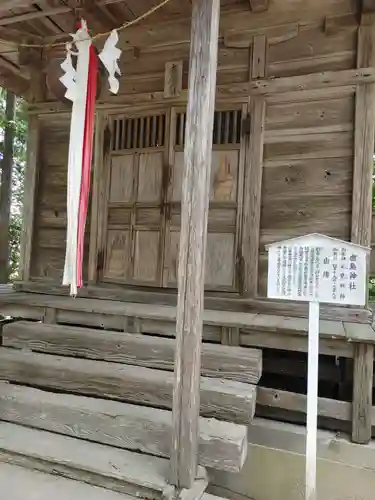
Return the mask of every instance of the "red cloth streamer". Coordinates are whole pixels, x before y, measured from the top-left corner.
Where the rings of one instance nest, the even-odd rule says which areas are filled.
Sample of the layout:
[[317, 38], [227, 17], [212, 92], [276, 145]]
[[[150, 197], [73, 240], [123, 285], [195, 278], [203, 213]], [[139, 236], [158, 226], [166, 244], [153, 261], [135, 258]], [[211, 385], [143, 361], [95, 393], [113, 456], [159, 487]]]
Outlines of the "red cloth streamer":
[[97, 90], [98, 59], [95, 50], [91, 45], [90, 52], [88, 82], [86, 106], [85, 123], [83, 150], [82, 172], [80, 192], [78, 229], [77, 240], [77, 287], [81, 288], [83, 283], [82, 276], [82, 270], [84, 247], [84, 239], [88, 205], [90, 186], [91, 167], [93, 152], [94, 124], [95, 118], [95, 106]]

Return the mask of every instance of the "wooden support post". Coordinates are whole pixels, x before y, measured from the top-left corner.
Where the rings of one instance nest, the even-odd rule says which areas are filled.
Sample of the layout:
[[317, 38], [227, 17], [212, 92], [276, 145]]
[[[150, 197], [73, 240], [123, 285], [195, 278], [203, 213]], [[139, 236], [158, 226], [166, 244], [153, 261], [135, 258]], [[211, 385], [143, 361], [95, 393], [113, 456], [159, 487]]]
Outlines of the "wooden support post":
[[365, 344], [356, 344], [354, 352], [353, 392], [352, 439], [354, 443], [367, 444], [371, 439], [371, 426], [372, 404], [373, 373], [374, 355], [374, 349], [373, 345]]
[[4, 143], [3, 158], [1, 162], [1, 175], [0, 200], [0, 283], [7, 283], [9, 278], [9, 245], [10, 209], [11, 205], [12, 183], [13, 152], [14, 148], [14, 129], [15, 107], [15, 95], [11, 92], [7, 90], [5, 116], [6, 121], [4, 135]]
[[90, 227], [89, 255], [88, 276], [88, 282], [92, 285], [97, 283], [104, 264], [103, 259], [104, 254], [99, 255], [102, 249], [103, 241], [106, 239], [104, 233], [106, 225], [104, 219], [108, 213], [105, 209], [108, 202], [108, 179], [107, 156], [110, 151], [111, 135], [108, 123], [108, 117], [99, 112], [96, 116], [95, 131], [95, 149], [93, 171], [93, 180]]
[[23, 219], [22, 223], [19, 277], [21, 281], [28, 281], [30, 277], [33, 232], [34, 224], [34, 220], [35, 202], [37, 194], [38, 180], [38, 161], [40, 133], [40, 125], [36, 116], [33, 116], [29, 118], [28, 131], [27, 157], [24, 183], [26, 187], [24, 191], [23, 210]]
[[180, 488], [190, 488], [196, 478], [197, 466], [198, 423], [200, 404], [199, 390], [202, 325], [204, 302], [204, 285], [210, 177], [218, 47], [218, 34], [220, 11], [220, 0], [194, 0], [192, 10], [189, 85], [185, 149], [185, 165], [183, 181], [182, 212], [178, 276], [177, 337], [173, 399], [173, 434], [171, 454], [171, 483]]
[[265, 110], [266, 107], [265, 100], [262, 96], [255, 96], [251, 98], [250, 111], [250, 118], [251, 122], [249, 144], [246, 154], [246, 163], [244, 189], [243, 235], [242, 254], [244, 261], [243, 293], [250, 297], [256, 297], [258, 292], [258, 273], [259, 251], [260, 231], [261, 199], [263, 164], [264, 132]]
[[[375, 125], [375, 83], [357, 85], [356, 96], [355, 123], [355, 138], [353, 184], [352, 221], [352, 231], [351, 238], [354, 243], [370, 246], [371, 242], [373, 158]], [[352, 441], [359, 443], [368, 443], [371, 439], [371, 420], [374, 350], [372, 345], [366, 344], [360, 344], [355, 347], [353, 379], [353, 404]], [[373, 24], [360, 25], [358, 35], [357, 64], [359, 68], [366, 66], [375, 66], [375, 49], [374, 28]]]

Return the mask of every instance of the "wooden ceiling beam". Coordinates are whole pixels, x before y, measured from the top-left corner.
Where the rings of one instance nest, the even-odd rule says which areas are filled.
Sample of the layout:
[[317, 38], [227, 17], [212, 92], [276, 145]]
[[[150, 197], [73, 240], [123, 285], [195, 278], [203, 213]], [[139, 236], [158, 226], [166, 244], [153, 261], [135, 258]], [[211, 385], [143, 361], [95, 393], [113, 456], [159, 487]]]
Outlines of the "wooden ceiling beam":
[[[28, 12], [3, 18], [0, 18], [0, 26], [5, 26], [25, 21], [30, 21], [56, 15], [76, 12], [82, 10], [90, 11], [90, 8], [77, 6], [76, 0], [73, 0], [70, 5], [45, 9], [41, 11]], [[103, 21], [103, 13], [100, 15], [100, 8], [108, 4], [119, 3], [124, 0], [99, 0], [94, 5], [92, 0], [89, 1], [92, 3], [97, 11], [96, 15], [99, 20]], [[4, 4], [0, 4], [0, 12], [9, 10], [8, 1]], [[26, 2], [29, 0], [22, 0], [22, 2]], [[31, 0], [29, 6], [33, 3]], [[11, 4], [14, 0], [10, 0]]]
[[27, 7], [31, 6], [34, 1], [35, 0], [0, 0], [0, 12], [9, 10], [14, 8]]
[[13, 43], [17, 45], [23, 43], [39, 44], [43, 44], [44, 39], [40, 36], [23, 30], [19, 30], [6, 27], [0, 25], [0, 40], [7, 42]]
[[29, 78], [26, 72], [24, 71], [18, 66], [6, 58], [4, 56], [0, 55], [0, 68], [3, 68], [13, 73], [13, 74], [17, 76], [25, 79], [29, 79]]
[[249, 0], [250, 6], [252, 11], [257, 12], [263, 12], [269, 9], [269, 0]]
[[106, 15], [105, 11], [101, 10], [103, 7], [100, 8], [95, 0], [67, 0], [67, 5], [72, 8], [74, 13], [78, 16], [86, 19], [90, 28], [90, 24], [96, 31], [106, 30], [110, 30], [117, 26], [117, 22], [115, 25], [111, 20], [110, 21]]

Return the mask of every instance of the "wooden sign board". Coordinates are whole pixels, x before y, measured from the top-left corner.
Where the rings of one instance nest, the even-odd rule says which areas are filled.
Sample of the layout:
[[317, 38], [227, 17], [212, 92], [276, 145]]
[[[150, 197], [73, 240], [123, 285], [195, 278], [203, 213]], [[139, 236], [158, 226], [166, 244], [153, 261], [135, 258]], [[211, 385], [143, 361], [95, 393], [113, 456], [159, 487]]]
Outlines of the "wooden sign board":
[[317, 411], [318, 401], [319, 328], [319, 302], [346, 305], [364, 306], [367, 301], [367, 268], [370, 249], [351, 243], [318, 234], [310, 234], [304, 236], [275, 243], [268, 246], [268, 297], [274, 299], [304, 301], [309, 303], [308, 360], [307, 415], [306, 458], [306, 485], [305, 500], [316, 500]]
[[312, 234], [268, 245], [269, 258], [268, 277], [268, 297], [276, 299], [295, 300], [300, 301], [363, 306], [367, 301], [367, 265], [370, 249], [358, 245], [317, 234]]

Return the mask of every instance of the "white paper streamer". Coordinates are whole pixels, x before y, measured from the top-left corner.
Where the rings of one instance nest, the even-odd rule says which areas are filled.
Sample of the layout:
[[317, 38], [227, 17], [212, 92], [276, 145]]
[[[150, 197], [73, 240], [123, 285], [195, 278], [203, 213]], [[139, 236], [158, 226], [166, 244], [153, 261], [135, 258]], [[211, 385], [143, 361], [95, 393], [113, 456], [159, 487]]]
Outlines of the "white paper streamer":
[[110, 90], [113, 94], [117, 94], [119, 89], [119, 83], [118, 79], [115, 75], [122, 75], [118, 63], [118, 61], [121, 55], [122, 51], [116, 46], [119, 39], [118, 35], [117, 30], [113, 30], [105, 42], [104, 47], [102, 51], [99, 55], [99, 57], [108, 72], [108, 79]]
[[77, 252], [78, 218], [81, 183], [82, 172], [83, 150], [87, 92], [91, 39], [88, 34], [86, 22], [82, 20], [82, 26], [72, 37], [78, 51], [77, 64], [77, 68], [74, 75], [70, 69], [69, 54], [63, 64], [68, 70], [66, 78], [62, 77], [61, 81], [67, 83], [67, 95], [73, 101], [70, 132], [68, 166], [67, 211], [67, 242], [63, 281], [63, 285], [70, 285], [70, 294], [74, 297], [77, 293]]

